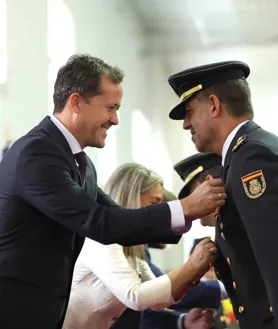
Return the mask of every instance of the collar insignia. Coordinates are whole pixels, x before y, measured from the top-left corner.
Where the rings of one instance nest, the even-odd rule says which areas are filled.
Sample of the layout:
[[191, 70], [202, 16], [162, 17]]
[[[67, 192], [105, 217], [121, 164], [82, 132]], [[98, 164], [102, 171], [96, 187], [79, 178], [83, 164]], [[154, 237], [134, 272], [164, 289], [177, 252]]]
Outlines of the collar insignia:
[[232, 152], [234, 152], [238, 150], [244, 143], [246, 143], [247, 140], [246, 135], [242, 135], [244, 136], [240, 136], [237, 141], [234, 147], [233, 146]]

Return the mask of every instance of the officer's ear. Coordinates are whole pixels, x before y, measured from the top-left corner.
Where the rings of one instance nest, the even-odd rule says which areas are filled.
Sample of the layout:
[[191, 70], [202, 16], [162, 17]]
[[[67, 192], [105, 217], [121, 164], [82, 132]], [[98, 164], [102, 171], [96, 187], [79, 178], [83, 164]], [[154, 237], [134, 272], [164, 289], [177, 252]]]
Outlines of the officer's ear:
[[219, 116], [221, 111], [221, 105], [219, 100], [217, 96], [215, 95], [210, 95], [209, 98], [209, 107], [213, 118], [215, 118]]
[[213, 177], [212, 175], [207, 175], [206, 178], [206, 180], [210, 180], [214, 178]]

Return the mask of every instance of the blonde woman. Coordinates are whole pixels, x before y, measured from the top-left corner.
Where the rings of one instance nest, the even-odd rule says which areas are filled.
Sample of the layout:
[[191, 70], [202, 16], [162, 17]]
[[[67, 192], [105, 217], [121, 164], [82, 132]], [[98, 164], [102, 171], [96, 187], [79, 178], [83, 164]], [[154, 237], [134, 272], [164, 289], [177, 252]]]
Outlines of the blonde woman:
[[[74, 272], [71, 292], [68, 309], [63, 329], [109, 329], [127, 307], [136, 310], [143, 310], [149, 308], [160, 310], [180, 299], [193, 283], [200, 279], [214, 261], [216, 249], [209, 240], [202, 241], [195, 249], [189, 260], [179, 268], [158, 278], [153, 275], [144, 257], [144, 245], [128, 247], [123, 247], [117, 244], [103, 245], [87, 238], [77, 261]], [[159, 176], [139, 164], [131, 163], [119, 167], [112, 175], [104, 188], [105, 192], [123, 208], [133, 209], [163, 202], [163, 181]], [[199, 328], [209, 328], [209, 313], [199, 318]]]

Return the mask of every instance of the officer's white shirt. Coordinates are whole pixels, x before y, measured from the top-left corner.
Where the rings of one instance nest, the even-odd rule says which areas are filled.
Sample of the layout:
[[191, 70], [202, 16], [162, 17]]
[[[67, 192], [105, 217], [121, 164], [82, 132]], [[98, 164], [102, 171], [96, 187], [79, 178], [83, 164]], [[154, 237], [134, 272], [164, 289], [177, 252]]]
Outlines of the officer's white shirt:
[[224, 166], [225, 159], [229, 148], [232, 141], [237, 133], [241, 127], [249, 121], [250, 120], [248, 120], [241, 123], [230, 133], [225, 142], [222, 149], [222, 166]]

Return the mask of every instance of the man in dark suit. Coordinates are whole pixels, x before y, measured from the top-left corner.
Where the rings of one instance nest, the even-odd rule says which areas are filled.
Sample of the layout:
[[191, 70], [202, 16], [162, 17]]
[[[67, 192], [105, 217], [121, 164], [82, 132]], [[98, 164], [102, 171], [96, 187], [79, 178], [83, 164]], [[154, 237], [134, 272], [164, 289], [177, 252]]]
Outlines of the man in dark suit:
[[[122, 95], [121, 82], [124, 76], [119, 69], [112, 67], [100, 59], [85, 55], [75, 55], [59, 70], [54, 88], [54, 115], [46, 118], [26, 135], [15, 142], [6, 154], [0, 164], [0, 323], [2, 329], [39, 329], [48, 329], [61, 328], [68, 302], [74, 265], [83, 243], [85, 236], [106, 244], [117, 242], [124, 245], [141, 244], [150, 241], [178, 241], [176, 235], [186, 231], [191, 226], [191, 221], [203, 213], [207, 213], [216, 207], [224, 204], [225, 193], [221, 199], [216, 196], [224, 191], [221, 180], [216, 180], [210, 184], [205, 184], [191, 197], [181, 201], [133, 210], [120, 209], [98, 186], [95, 168], [82, 149], [88, 146], [100, 148], [104, 146], [108, 128], [118, 124], [117, 110], [120, 106]], [[175, 286], [176, 291], [184, 292], [187, 288], [182, 284]], [[189, 282], [196, 280], [196, 273], [191, 272]], [[207, 254], [211, 251], [203, 249]]]
[[237, 61], [230, 61], [201, 66], [183, 71], [170, 77], [169, 82], [181, 101], [170, 113], [171, 118], [177, 120], [184, 120], [184, 129], [190, 131], [197, 150], [201, 152], [212, 152], [222, 156], [222, 175], [228, 193], [228, 201], [221, 209], [216, 228], [216, 242], [221, 254], [216, 264], [216, 274], [222, 279], [233, 305], [235, 314], [239, 322], [241, 329], [273, 329], [278, 327], [278, 264], [273, 259], [273, 254], [277, 246], [278, 223], [277, 219], [278, 205], [277, 201], [278, 193], [278, 137], [264, 130], [253, 121], [253, 110], [250, 89], [246, 80], [250, 72], [248, 65]]

